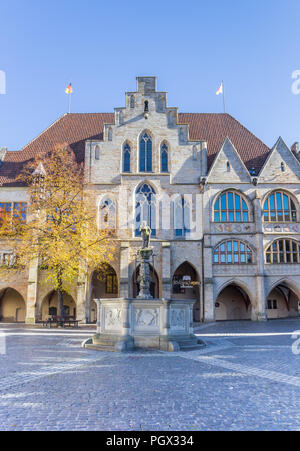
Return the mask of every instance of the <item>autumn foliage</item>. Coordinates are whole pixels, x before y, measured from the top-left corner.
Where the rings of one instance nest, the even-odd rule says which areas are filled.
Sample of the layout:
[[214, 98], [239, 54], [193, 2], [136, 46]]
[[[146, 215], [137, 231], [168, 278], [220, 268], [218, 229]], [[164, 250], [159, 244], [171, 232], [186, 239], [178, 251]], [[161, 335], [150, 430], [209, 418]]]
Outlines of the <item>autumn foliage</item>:
[[63, 297], [63, 292], [69, 292], [72, 286], [87, 274], [92, 269], [103, 270], [113, 258], [115, 244], [113, 234], [110, 230], [98, 228], [97, 219], [97, 209], [95, 203], [89, 197], [84, 185], [83, 167], [77, 164], [72, 150], [66, 146], [61, 145], [56, 147], [53, 152], [39, 155], [26, 166], [21, 176], [21, 180], [28, 188], [27, 221], [22, 221], [7, 214], [2, 214], [0, 218], [1, 224], [0, 232], [1, 236], [14, 251], [15, 258], [13, 268], [2, 267], [1, 271], [18, 271], [38, 261], [41, 268], [46, 270], [46, 281], [58, 292], [60, 303], [59, 310], [62, 315]]

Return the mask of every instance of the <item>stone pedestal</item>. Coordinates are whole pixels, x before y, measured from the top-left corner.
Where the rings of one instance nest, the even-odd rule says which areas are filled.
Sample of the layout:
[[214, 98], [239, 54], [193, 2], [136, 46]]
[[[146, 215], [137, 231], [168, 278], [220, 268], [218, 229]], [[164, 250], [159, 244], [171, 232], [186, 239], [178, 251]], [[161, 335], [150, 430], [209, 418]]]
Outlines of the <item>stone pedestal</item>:
[[98, 307], [98, 315], [97, 334], [93, 337], [92, 341], [85, 344], [86, 348], [105, 351], [120, 351], [118, 352], [130, 351], [136, 348], [143, 348], [158, 349], [171, 352], [203, 346], [203, 344], [193, 333], [193, 308], [194, 300], [137, 299], [122, 299], [106, 299], [96, 300]]

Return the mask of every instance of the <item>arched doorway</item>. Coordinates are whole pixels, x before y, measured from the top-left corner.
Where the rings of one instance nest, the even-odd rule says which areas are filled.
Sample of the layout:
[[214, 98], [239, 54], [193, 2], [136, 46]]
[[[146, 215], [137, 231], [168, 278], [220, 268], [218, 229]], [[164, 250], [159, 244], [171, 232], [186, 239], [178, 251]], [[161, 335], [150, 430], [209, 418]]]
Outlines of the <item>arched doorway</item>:
[[[57, 291], [53, 290], [45, 296], [42, 303], [41, 312], [42, 320], [46, 320], [51, 316], [57, 316], [58, 312], [58, 296]], [[76, 304], [72, 296], [64, 292], [63, 297], [64, 311], [64, 315], [76, 318]]]
[[118, 281], [117, 275], [114, 269], [109, 265], [100, 271], [94, 271], [91, 276], [90, 297], [90, 322], [94, 324], [97, 320], [97, 307], [96, 303], [93, 299], [108, 298], [118, 298], [119, 294], [119, 290]]
[[[159, 281], [158, 276], [155, 269], [154, 269], [152, 265], [150, 265], [150, 272], [151, 278], [150, 289], [150, 293], [154, 299], [160, 298], [159, 297]], [[133, 298], [137, 297], [139, 293], [139, 282], [138, 284], [139, 277], [140, 265], [139, 264], [134, 272], [133, 276], [132, 277], [132, 288]]]
[[26, 314], [26, 306], [25, 302], [23, 298], [18, 291], [12, 288], [6, 288], [0, 291], [0, 321], [8, 323], [9, 322], [17, 323], [21, 322], [25, 322]]
[[247, 293], [242, 288], [235, 284], [230, 284], [223, 289], [218, 296], [215, 305], [215, 309], [216, 321], [223, 321], [246, 320], [251, 320], [251, 304], [250, 299]]
[[199, 277], [197, 272], [191, 264], [187, 262], [185, 262], [178, 267], [173, 276], [172, 285], [172, 298], [177, 299], [195, 299], [195, 303], [193, 309], [193, 318], [195, 322], [200, 322], [201, 318], [200, 303], [200, 288]]
[[272, 290], [266, 300], [266, 313], [268, 319], [275, 319], [291, 317], [295, 317], [299, 316], [299, 299], [297, 295], [285, 282], [279, 284], [274, 288]]

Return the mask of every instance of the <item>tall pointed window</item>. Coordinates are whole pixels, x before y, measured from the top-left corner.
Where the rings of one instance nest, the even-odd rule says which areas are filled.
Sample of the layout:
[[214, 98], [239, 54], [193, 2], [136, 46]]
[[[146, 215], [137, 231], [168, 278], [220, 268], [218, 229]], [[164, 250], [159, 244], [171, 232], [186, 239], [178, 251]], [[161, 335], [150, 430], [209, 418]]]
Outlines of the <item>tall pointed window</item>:
[[240, 223], [249, 221], [249, 213], [247, 204], [243, 197], [237, 193], [233, 191], [229, 191], [220, 195], [215, 203], [214, 210], [214, 222], [235, 222]]
[[101, 229], [106, 229], [115, 230], [116, 228], [116, 210], [114, 202], [110, 199], [105, 199], [107, 200], [102, 201], [100, 205], [100, 224], [99, 224]]
[[128, 143], [125, 143], [123, 147], [123, 172], [128, 173], [131, 171], [131, 166], [130, 162], [131, 158], [131, 149]]
[[182, 196], [178, 196], [174, 203], [174, 225], [175, 233], [176, 237], [185, 237], [189, 236], [190, 232], [190, 213], [191, 215], [190, 203]]
[[263, 214], [264, 218], [264, 222], [297, 222], [297, 216], [296, 205], [291, 196], [281, 191], [277, 191], [269, 195], [264, 204]]
[[140, 139], [139, 163], [139, 168], [140, 172], [152, 172], [152, 142], [151, 138], [147, 132], [143, 133]]
[[168, 145], [165, 143], [163, 143], [161, 147], [161, 172], [163, 173], [167, 173], [168, 171]]
[[138, 187], [136, 193], [135, 216], [135, 235], [140, 237], [140, 233], [139, 229], [142, 223], [145, 221], [152, 231], [152, 236], [156, 236], [156, 195], [154, 189], [148, 184], [144, 183]]

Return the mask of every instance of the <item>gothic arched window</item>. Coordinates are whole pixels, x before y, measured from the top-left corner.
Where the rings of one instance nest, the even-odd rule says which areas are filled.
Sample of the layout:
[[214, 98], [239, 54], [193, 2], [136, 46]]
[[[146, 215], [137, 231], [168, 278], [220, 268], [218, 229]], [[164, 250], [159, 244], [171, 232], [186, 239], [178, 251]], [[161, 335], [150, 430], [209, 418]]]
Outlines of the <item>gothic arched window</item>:
[[152, 172], [152, 142], [151, 138], [147, 132], [143, 133], [140, 139], [139, 161], [139, 168], [140, 172]]
[[176, 237], [187, 237], [190, 233], [190, 217], [191, 213], [190, 204], [183, 196], [178, 196], [174, 203], [174, 225], [175, 233]]
[[105, 229], [110, 229], [115, 230], [116, 228], [116, 210], [114, 202], [110, 199], [105, 199], [107, 200], [102, 201], [99, 208], [100, 220], [99, 222], [100, 228]]
[[216, 247], [214, 251], [214, 260], [213, 260], [215, 264], [249, 264], [253, 263], [253, 253], [249, 246], [245, 243], [241, 241], [237, 240], [227, 240]]
[[233, 191], [227, 191], [219, 196], [219, 197], [215, 203], [214, 210], [214, 222], [237, 222], [237, 223], [249, 221], [249, 213], [247, 204], [244, 198], [239, 194]]
[[154, 189], [148, 184], [144, 183], [137, 188], [136, 192], [135, 215], [135, 235], [140, 237], [140, 233], [139, 229], [142, 223], [145, 221], [152, 231], [152, 236], [156, 236], [156, 195]]
[[297, 222], [297, 212], [295, 203], [291, 196], [281, 191], [278, 191], [271, 193], [265, 201], [263, 210], [264, 222]]
[[128, 174], [131, 170], [131, 162], [130, 164], [131, 156], [131, 149], [129, 144], [127, 143], [125, 143], [123, 147], [123, 172], [127, 172]]
[[300, 263], [300, 244], [298, 241], [291, 239], [277, 239], [267, 248], [266, 253], [266, 263], [283, 264], [289, 264]]
[[163, 143], [161, 147], [161, 172], [163, 173], [167, 173], [168, 171], [168, 147], [166, 143]]

